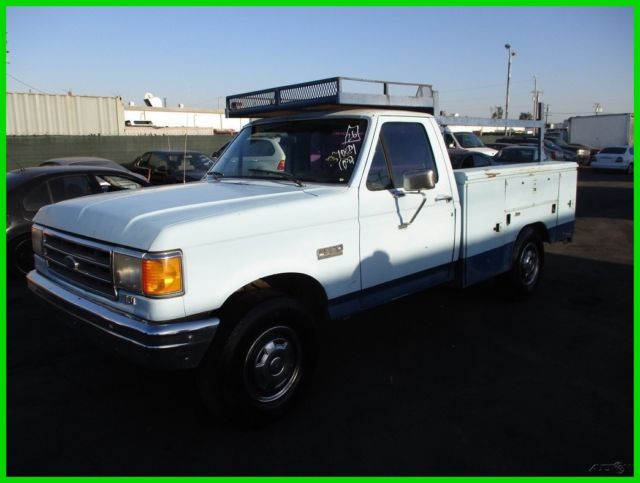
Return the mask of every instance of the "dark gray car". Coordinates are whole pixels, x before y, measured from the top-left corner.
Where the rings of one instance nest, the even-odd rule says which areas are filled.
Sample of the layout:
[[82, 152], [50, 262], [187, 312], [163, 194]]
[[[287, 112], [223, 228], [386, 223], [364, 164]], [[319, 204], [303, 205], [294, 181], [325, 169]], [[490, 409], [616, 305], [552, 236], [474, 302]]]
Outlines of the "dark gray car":
[[42, 206], [72, 198], [88, 195], [150, 186], [148, 182], [137, 175], [124, 170], [95, 166], [44, 166], [9, 171], [6, 176], [7, 198], [7, 222], [6, 233], [8, 274], [18, 276], [27, 272], [33, 267], [33, 255], [31, 241], [31, 223], [34, 216]]

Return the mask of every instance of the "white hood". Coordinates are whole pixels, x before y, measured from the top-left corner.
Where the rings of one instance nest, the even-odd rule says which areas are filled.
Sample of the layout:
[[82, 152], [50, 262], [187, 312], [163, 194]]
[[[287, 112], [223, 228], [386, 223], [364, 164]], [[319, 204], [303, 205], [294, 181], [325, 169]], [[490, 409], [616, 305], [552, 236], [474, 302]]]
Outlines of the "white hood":
[[[299, 187], [287, 182], [225, 180], [191, 183], [82, 197], [43, 207], [34, 218], [35, 223], [85, 237], [122, 246], [152, 251], [169, 250], [275, 231], [291, 229], [292, 225], [317, 224], [336, 220], [336, 212], [345, 202], [350, 190], [344, 186], [329, 187], [320, 185]], [[317, 202], [317, 197], [328, 197], [322, 202]], [[306, 213], [301, 220], [300, 213]]]

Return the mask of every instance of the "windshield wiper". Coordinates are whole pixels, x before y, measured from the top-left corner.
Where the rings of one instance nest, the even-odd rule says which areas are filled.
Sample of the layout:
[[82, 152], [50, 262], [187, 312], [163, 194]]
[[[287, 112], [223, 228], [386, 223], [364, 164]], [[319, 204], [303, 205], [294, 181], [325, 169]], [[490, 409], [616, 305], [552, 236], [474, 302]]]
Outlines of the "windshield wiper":
[[304, 187], [304, 184], [297, 178], [291, 174], [286, 172], [268, 170], [253, 168], [248, 170], [250, 172], [269, 174], [278, 176], [278, 177], [292, 181], [299, 187]]

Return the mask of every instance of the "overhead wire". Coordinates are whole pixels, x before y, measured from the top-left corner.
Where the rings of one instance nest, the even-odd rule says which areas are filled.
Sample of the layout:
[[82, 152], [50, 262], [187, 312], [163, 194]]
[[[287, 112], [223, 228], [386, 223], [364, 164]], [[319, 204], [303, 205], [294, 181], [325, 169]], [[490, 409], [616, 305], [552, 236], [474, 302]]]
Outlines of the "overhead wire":
[[45, 94], [45, 92], [27, 83], [8, 73], [7, 72], [7, 76], [20, 83], [32, 89], [41, 93]]

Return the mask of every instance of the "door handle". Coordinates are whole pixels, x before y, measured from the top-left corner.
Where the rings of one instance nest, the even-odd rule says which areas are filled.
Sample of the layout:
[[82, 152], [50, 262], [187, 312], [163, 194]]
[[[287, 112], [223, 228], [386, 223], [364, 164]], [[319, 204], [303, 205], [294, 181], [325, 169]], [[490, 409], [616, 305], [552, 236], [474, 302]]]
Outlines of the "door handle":
[[443, 201], [449, 202], [453, 200], [453, 197], [449, 195], [438, 195], [435, 199], [436, 202]]

